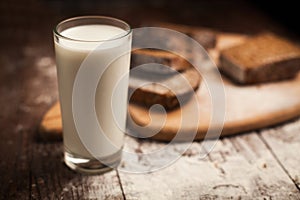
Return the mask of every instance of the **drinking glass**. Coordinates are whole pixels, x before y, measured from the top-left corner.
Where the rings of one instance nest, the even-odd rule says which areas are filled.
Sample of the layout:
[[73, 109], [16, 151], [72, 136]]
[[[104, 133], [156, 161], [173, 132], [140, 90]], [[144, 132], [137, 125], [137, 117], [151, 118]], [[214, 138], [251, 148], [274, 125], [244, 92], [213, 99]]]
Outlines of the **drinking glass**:
[[99, 173], [104, 172], [118, 165], [121, 159], [125, 126], [126, 125], [128, 82], [132, 32], [129, 25], [123, 21], [114, 18], [101, 16], [84, 16], [67, 19], [61, 22], [54, 28], [54, 40], [60, 101], [63, 127], [64, 159], [67, 166], [74, 170], [87, 173]]

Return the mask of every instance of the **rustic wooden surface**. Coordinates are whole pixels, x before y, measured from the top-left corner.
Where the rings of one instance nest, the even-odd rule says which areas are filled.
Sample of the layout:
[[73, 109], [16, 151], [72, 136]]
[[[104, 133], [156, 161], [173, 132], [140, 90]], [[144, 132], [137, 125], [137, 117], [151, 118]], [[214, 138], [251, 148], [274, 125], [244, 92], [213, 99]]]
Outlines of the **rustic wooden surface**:
[[[52, 43], [51, 30], [54, 24], [65, 17], [91, 13], [111, 15], [122, 18], [133, 24], [137, 24], [146, 18], [150, 18], [196, 25], [205, 25], [225, 31], [231, 31], [254, 33], [265, 28], [277, 30], [263, 14], [258, 13], [250, 6], [235, 2], [231, 3], [221, 3], [217, 0], [215, 4], [206, 3], [194, 5], [176, 3], [166, 7], [153, 3], [150, 7], [137, 3], [106, 4], [101, 1], [94, 1], [92, 5], [75, 1], [39, 1], [35, 0], [23, 1], [11, 0], [13, 1], [1, 1], [0, 6], [1, 15], [0, 20], [1, 29], [0, 34], [1, 47], [0, 52], [0, 156], [0, 199], [185, 199], [300, 199], [299, 184], [300, 170], [299, 166], [300, 162], [299, 152], [300, 142], [300, 123], [299, 119], [276, 127], [232, 137], [225, 138], [219, 141], [214, 150], [206, 159], [199, 159], [198, 152], [201, 142], [194, 143], [188, 151], [176, 162], [168, 167], [150, 174], [135, 174], [123, 173], [121, 169], [112, 171], [103, 175], [88, 176], [75, 173], [65, 167], [62, 161], [62, 142], [46, 142], [37, 138], [37, 129], [42, 116], [46, 111], [57, 99], [57, 92], [56, 75]], [[143, 141], [127, 138], [126, 143], [126, 148], [135, 150], [136, 154], [140, 152], [163, 144], [150, 141]], [[141, 159], [140, 164], [146, 164]], [[127, 164], [123, 163], [121, 167]]]

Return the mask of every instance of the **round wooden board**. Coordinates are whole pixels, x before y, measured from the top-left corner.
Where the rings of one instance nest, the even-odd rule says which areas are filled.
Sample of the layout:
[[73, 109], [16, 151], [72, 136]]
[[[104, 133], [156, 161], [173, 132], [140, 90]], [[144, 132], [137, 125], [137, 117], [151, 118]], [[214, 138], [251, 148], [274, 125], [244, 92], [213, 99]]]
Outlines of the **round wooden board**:
[[[296, 117], [300, 115], [300, 73], [295, 79], [291, 80], [274, 83], [251, 86], [241, 86], [235, 85], [227, 80], [224, 81], [226, 99], [225, 104], [226, 108], [224, 125], [222, 132], [222, 136], [235, 134], [246, 131], [254, 130], [283, 122]], [[166, 120], [164, 114], [152, 112], [151, 117], [153, 118], [152, 122], [149, 114], [148, 109], [132, 104], [129, 107], [129, 112], [133, 120], [136, 124], [144, 126], [151, 123], [151, 125], [143, 128], [146, 133], [153, 132], [160, 128], [163, 121], [164, 125], [158, 133], [152, 136], [152, 138], [160, 140], [168, 141], [172, 140], [180, 128], [183, 132], [187, 132], [193, 128], [190, 123], [181, 124], [182, 113], [189, 110], [193, 109], [195, 101], [191, 101], [179, 109], [166, 113]], [[209, 125], [212, 109], [211, 98], [205, 85], [203, 84], [197, 93], [197, 102], [199, 106], [200, 122], [197, 124], [193, 124], [197, 130], [197, 134], [195, 139], [203, 139], [206, 135], [207, 129]], [[195, 116], [190, 115], [189, 117], [191, 122]], [[138, 134], [143, 135], [143, 133]]]

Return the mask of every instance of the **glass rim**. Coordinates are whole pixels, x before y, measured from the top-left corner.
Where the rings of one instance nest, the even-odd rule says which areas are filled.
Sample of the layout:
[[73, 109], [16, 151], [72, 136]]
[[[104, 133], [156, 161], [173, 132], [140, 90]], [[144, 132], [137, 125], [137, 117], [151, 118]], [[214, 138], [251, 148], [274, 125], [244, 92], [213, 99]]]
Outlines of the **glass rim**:
[[[129, 35], [132, 31], [132, 30], [129, 24], [124, 21], [113, 17], [93, 15], [88, 15], [86, 16], [80, 16], [69, 18], [66, 19], [60, 22], [54, 27], [53, 32], [56, 35], [64, 39], [76, 42], [86, 42], [84, 43], [91, 42], [97, 42], [114, 41], [120, 39]], [[79, 20], [81, 19], [105, 19], [115, 21], [124, 24], [128, 29], [129, 30], [124, 29], [126, 32], [117, 37], [109, 39], [101, 40], [86, 40], [76, 39], [62, 35], [63, 34], [59, 33], [58, 28], [63, 24], [72, 21]]]

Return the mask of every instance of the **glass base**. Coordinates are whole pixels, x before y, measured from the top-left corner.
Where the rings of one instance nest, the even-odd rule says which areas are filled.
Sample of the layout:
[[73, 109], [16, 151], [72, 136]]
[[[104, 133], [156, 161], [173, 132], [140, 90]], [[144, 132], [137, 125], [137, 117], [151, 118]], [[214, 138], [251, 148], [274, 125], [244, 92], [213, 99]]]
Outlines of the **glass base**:
[[73, 170], [74, 170], [81, 173], [90, 174], [100, 174], [109, 171], [118, 166], [121, 160], [122, 149], [121, 149], [117, 152], [107, 157], [99, 159], [100, 160], [93, 158], [83, 158], [77, 155], [72, 154], [68, 152], [64, 152], [64, 161], [67, 166]]

